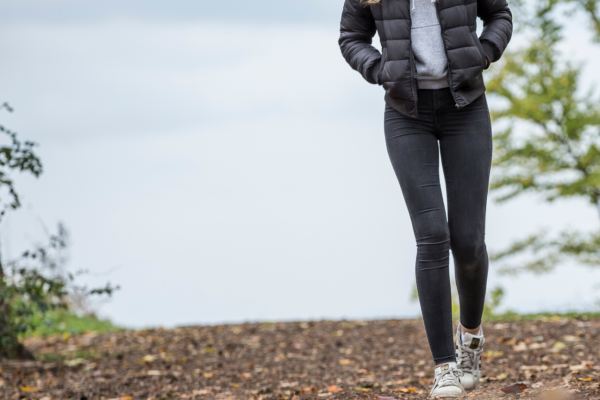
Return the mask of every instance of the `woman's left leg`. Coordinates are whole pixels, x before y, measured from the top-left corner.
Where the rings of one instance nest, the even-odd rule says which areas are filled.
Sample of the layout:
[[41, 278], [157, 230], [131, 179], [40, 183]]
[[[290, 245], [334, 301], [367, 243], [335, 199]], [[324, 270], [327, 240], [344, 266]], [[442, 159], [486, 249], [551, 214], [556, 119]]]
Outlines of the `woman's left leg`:
[[[481, 357], [485, 340], [480, 329], [485, 299], [488, 270], [488, 256], [485, 243], [485, 227], [486, 209], [492, 154], [492, 137], [490, 116], [485, 93], [463, 109], [455, 109], [449, 90], [440, 92], [440, 103], [444, 105], [438, 114], [441, 156], [446, 183], [448, 211], [448, 224], [450, 235], [450, 247], [453, 255], [456, 280], [460, 305], [460, 329], [457, 333], [456, 344], [458, 368], [462, 371], [461, 383], [465, 390], [476, 389], [481, 373]], [[472, 330], [466, 334], [464, 328]]]
[[460, 305], [460, 322], [463, 327], [469, 329], [479, 328], [484, 307], [488, 269], [488, 256], [485, 243], [485, 223], [487, 198], [493, 146], [490, 116], [485, 94], [460, 110], [455, 107], [450, 90], [439, 91], [440, 104], [448, 104], [439, 110], [437, 117], [438, 128], [440, 133], [440, 148], [447, 193], [448, 223], [450, 234], [450, 244], [454, 262], [455, 273]]

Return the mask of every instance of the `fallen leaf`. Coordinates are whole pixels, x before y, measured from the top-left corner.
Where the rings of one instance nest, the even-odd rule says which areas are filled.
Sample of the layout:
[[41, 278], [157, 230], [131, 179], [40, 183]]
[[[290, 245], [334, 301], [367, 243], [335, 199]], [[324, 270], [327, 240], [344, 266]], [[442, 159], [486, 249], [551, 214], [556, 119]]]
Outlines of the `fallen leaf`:
[[529, 349], [533, 350], [538, 349], [544, 348], [546, 347], [546, 343], [533, 343], [529, 345]]
[[328, 391], [333, 393], [337, 393], [341, 391], [338, 387], [337, 385], [333, 385], [328, 387]]
[[158, 370], [149, 370], [147, 373], [148, 376], [161, 376], [162, 374], [162, 372]]
[[319, 397], [327, 397], [332, 395], [332, 393], [327, 392], [325, 393], [320, 393], [316, 396]]
[[565, 382], [567, 383], [577, 378], [574, 376], [579, 374], [579, 371], [573, 371], [571, 372], [562, 378], [563, 382]]
[[193, 393], [195, 395], [205, 395], [210, 394], [210, 390], [204, 389], [202, 390], [194, 390]]
[[525, 351], [527, 350], [527, 346], [525, 342], [519, 342], [517, 345], [513, 346], [513, 351], [517, 352], [521, 351]]
[[203, 377], [209, 379], [213, 377], [213, 373], [205, 372], [204, 374], [203, 372]]
[[397, 400], [393, 397], [381, 396], [377, 396], [378, 400]]
[[501, 356], [505, 354], [501, 351], [496, 351], [490, 350], [485, 353], [484, 357], [489, 359], [490, 358], [500, 357]]
[[152, 363], [155, 359], [156, 358], [152, 355], [147, 355], [143, 357], [141, 361], [147, 363]]
[[401, 379], [401, 380], [386, 382], [386, 385], [400, 385], [406, 382], [404, 379]]
[[503, 373], [497, 376], [498, 381], [499, 380], [503, 380], [507, 378], [507, 374], [505, 373]]
[[26, 392], [37, 392], [37, 389], [32, 387], [20, 387], [21, 391]]
[[577, 378], [581, 381], [592, 381], [593, 378], [592, 377], [589, 377], [585, 378]]
[[528, 385], [524, 383], [516, 383], [505, 387], [501, 389], [503, 392], [508, 393], [521, 393], [528, 389]]
[[573, 371], [578, 371], [582, 370], [587, 369], [587, 365], [583, 364], [578, 364], [580, 365], [571, 365], [570, 364], [569, 369]]
[[553, 346], [552, 348], [557, 350], [561, 350], [566, 348], [566, 345], [564, 343], [560, 342], [556, 342]]
[[347, 359], [340, 359], [339, 362], [340, 365], [346, 365], [353, 364], [354, 362], [353, 360]]
[[544, 371], [548, 369], [548, 366], [546, 365], [538, 365], [528, 366], [524, 365], [520, 367], [521, 368], [519, 369], [531, 371], [529, 370], [538, 371]]
[[74, 359], [65, 361], [64, 364], [71, 367], [80, 365], [84, 363], [85, 363], [85, 359], [80, 358], [76, 358]]
[[415, 393], [419, 390], [413, 387], [408, 387], [410, 388], [397, 388], [396, 390], [403, 393]]

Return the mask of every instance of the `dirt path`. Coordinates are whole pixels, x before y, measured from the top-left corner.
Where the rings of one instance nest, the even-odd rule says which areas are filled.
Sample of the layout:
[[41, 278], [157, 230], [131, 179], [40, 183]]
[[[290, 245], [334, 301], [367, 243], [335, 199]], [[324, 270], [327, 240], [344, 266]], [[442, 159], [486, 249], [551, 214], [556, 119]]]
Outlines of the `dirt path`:
[[[425, 398], [433, 382], [430, 355], [421, 320], [382, 320], [378, 321], [358, 321], [250, 324], [118, 332], [105, 334], [89, 334], [68, 338], [28, 339], [25, 344], [38, 355], [41, 361], [27, 363], [3, 362], [0, 383], [0, 399], [155, 399], [376, 399], [378, 395], [400, 398]], [[484, 324], [486, 340], [483, 368], [485, 377], [479, 388], [469, 396], [484, 399], [504, 397], [532, 398], [551, 388], [561, 387], [576, 398], [600, 398], [600, 320], [571, 320], [556, 318], [532, 322]], [[499, 389], [524, 380], [529, 388], [522, 394], [506, 394]]]

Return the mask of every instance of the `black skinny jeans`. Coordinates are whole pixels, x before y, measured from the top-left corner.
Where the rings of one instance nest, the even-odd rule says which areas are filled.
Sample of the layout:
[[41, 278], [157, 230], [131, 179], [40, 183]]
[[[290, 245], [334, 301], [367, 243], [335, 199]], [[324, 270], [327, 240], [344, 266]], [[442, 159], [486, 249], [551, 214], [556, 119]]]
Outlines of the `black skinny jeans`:
[[[402, 115], [387, 105], [385, 113], [385, 135], [388, 152], [409, 212], [417, 244], [416, 281], [425, 328], [435, 364], [455, 361], [451, 303], [451, 288], [449, 276], [449, 250], [452, 250], [460, 307], [460, 322], [465, 328], [474, 329], [480, 325], [484, 306], [488, 268], [488, 257], [484, 239], [486, 207], [492, 152], [491, 122], [485, 93], [465, 108], [457, 109], [449, 88], [429, 90], [418, 89], [418, 119]], [[446, 216], [439, 177], [439, 158], [440, 150], [446, 184], [448, 207], [448, 220]]]

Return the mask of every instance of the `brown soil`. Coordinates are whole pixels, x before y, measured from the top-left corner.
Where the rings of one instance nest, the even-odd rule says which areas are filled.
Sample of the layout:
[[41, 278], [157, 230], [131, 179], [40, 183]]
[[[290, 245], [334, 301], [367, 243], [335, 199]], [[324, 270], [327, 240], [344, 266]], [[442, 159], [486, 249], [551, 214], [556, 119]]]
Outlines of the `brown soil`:
[[[26, 340], [25, 345], [38, 357], [39, 361], [3, 362], [0, 383], [0, 399], [151, 399], [375, 399], [379, 396], [389, 396], [397, 399], [425, 398], [432, 384], [432, 363], [421, 320], [383, 320], [379, 321], [357, 321], [245, 324], [134, 331]], [[487, 399], [503, 397], [532, 398], [544, 393], [546, 398], [561, 399], [567, 397], [600, 398], [600, 320], [578, 320], [555, 318], [529, 322], [493, 323], [484, 325], [486, 340], [482, 383], [469, 397]], [[524, 381], [526, 386], [513, 386], [527, 389], [521, 394], [506, 394], [499, 389]], [[547, 394], [549, 389], [558, 387], [564, 391]]]

